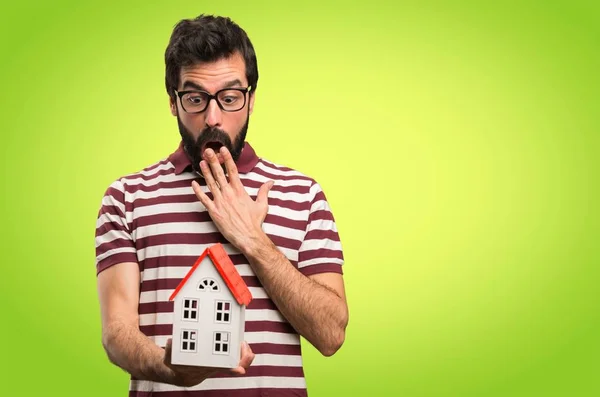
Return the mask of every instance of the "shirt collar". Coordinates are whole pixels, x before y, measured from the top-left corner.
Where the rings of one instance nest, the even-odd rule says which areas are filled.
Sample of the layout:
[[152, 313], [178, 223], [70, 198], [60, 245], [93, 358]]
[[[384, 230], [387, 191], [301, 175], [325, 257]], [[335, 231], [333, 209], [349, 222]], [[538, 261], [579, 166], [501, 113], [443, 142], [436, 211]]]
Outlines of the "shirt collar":
[[[254, 150], [247, 141], [245, 143], [242, 152], [236, 164], [239, 173], [243, 174], [251, 172], [259, 161], [259, 159]], [[176, 151], [169, 156], [168, 159], [175, 167], [175, 174], [178, 175], [187, 170], [192, 171], [192, 164], [190, 159], [184, 149], [183, 142], [180, 142], [179, 146]]]

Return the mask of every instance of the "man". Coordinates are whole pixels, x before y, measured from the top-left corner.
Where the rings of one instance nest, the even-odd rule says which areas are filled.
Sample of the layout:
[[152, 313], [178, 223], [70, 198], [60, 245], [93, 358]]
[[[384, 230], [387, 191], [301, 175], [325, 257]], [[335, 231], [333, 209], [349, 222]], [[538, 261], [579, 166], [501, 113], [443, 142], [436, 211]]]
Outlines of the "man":
[[[139, 172], [116, 180], [105, 193], [97, 221], [96, 242], [98, 289], [102, 320], [102, 341], [110, 361], [131, 374], [130, 396], [144, 396], [158, 391], [170, 396], [303, 396], [306, 391], [300, 348], [300, 334], [326, 356], [334, 354], [344, 342], [348, 313], [342, 276], [343, 256], [335, 222], [321, 187], [311, 178], [258, 157], [245, 139], [249, 120], [255, 103], [258, 72], [254, 49], [245, 32], [228, 18], [201, 15], [195, 19], [180, 21], [174, 29], [166, 51], [166, 87], [170, 100], [170, 111], [177, 119], [182, 140], [178, 149], [167, 158]], [[216, 243], [222, 243], [255, 298], [246, 309], [245, 336], [239, 366], [231, 370], [172, 365], [170, 361], [173, 304], [167, 299], [204, 249]]]

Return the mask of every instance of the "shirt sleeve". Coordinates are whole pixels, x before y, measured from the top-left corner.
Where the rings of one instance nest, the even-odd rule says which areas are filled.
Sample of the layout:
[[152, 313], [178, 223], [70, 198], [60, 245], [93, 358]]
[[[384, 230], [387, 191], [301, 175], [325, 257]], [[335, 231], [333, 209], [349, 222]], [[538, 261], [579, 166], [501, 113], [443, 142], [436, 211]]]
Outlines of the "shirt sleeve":
[[95, 242], [96, 252], [96, 273], [98, 274], [104, 270], [116, 264], [126, 262], [132, 262], [137, 263], [137, 256], [134, 243], [126, 217], [125, 191], [123, 183], [116, 181], [109, 186], [103, 197], [96, 224]]
[[321, 273], [331, 272], [343, 274], [342, 267], [344, 261], [341, 243], [333, 215], [324, 193], [318, 183], [314, 183], [310, 189], [310, 194], [312, 198], [307, 225], [305, 237], [299, 250], [298, 261], [298, 268], [305, 276]]

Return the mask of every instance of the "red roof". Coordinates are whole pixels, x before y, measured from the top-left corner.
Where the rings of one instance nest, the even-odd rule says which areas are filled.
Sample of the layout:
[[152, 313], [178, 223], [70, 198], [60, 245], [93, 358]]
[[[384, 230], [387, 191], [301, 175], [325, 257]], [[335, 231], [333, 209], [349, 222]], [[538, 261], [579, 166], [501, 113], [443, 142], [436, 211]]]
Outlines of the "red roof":
[[205, 250], [173, 292], [169, 299], [171, 302], [183, 287], [208, 253], [211, 260], [239, 304], [246, 306], [251, 302], [252, 298], [251, 294], [247, 286], [237, 271], [231, 260], [221, 244], [218, 243]]

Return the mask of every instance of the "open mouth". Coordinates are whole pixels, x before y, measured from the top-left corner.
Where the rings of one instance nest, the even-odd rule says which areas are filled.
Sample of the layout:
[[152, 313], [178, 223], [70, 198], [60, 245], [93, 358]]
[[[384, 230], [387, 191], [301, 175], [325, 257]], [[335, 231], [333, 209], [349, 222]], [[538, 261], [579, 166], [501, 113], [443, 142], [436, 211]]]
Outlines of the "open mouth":
[[202, 153], [204, 153], [208, 148], [212, 149], [215, 153], [216, 154], [218, 154], [220, 149], [223, 145], [221, 142], [215, 141], [209, 141], [204, 145], [202, 149]]

